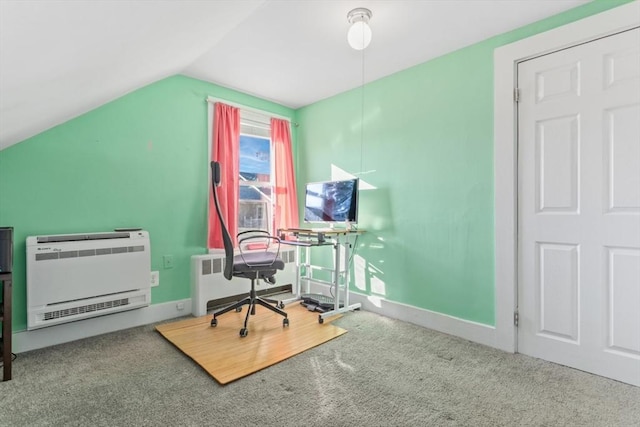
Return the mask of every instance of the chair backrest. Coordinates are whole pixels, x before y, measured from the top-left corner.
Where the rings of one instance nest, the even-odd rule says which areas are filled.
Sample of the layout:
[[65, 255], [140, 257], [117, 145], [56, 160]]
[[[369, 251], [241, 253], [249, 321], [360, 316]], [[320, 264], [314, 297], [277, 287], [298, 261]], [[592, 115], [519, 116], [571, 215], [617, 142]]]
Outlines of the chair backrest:
[[220, 184], [221, 181], [220, 162], [211, 161], [212, 185], [212, 192], [218, 218], [221, 226], [223, 242], [225, 251], [225, 260], [223, 274], [226, 279], [231, 280], [233, 275], [234, 250], [233, 243], [221, 211], [217, 192], [217, 188]]

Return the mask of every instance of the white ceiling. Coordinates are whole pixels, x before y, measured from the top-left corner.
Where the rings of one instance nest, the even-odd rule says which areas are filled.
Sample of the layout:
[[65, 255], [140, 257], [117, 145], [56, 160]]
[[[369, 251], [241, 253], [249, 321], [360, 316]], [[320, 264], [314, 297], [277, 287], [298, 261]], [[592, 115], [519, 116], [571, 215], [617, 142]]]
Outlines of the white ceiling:
[[[271, 0], [0, 0], [0, 150], [146, 85], [175, 74], [182, 74], [214, 83], [294, 108], [307, 105], [361, 85], [363, 80], [372, 81], [452, 51], [588, 2], [581, 0]], [[347, 12], [356, 7], [366, 7], [372, 10], [373, 42], [363, 53], [352, 50], [346, 42]]]

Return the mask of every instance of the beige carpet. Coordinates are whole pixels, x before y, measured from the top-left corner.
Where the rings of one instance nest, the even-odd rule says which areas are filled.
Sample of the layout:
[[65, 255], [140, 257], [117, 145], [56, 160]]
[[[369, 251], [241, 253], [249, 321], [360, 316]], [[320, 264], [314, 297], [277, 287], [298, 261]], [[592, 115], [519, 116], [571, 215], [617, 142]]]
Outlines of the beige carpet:
[[248, 326], [249, 334], [243, 338], [238, 335], [245, 318], [247, 306], [239, 313], [232, 311], [218, 317], [218, 326], [210, 327], [211, 315], [156, 326], [157, 331], [184, 353], [192, 359], [221, 384], [225, 384], [246, 376], [342, 335], [348, 331], [331, 324], [331, 321], [339, 316], [325, 320], [323, 324], [318, 323], [318, 313], [312, 313], [295, 302], [285, 307], [290, 323], [289, 327], [282, 327], [282, 317], [262, 307], [257, 307], [256, 314], [250, 317]]

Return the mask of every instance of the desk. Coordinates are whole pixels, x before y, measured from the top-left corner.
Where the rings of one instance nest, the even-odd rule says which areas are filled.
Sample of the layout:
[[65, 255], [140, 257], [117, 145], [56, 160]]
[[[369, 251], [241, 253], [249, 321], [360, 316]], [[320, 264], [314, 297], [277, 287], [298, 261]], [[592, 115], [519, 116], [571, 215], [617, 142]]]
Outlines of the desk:
[[12, 312], [11, 308], [12, 300], [12, 273], [0, 273], [0, 282], [2, 285], [2, 301], [0, 315], [0, 321], [2, 324], [2, 352], [3, 374], [3, 381], [11, 380], [12, 344]]
[[[311, 229], [291, 228], [278, 230], [282, 244], [292, 245], [296, 246], [296, 300], [301, 299], [301, 282], [305, 282], [307, 291], [312, 282], [330, 285], [334, 299], [334, 309], [319, 315], [319, 323], [323, 323], [325, 318], [361, 308], [361, 303], [349, 304], [349, 285], [350, 277], [349, 266], [352, 243], [352, 239], [365, 232], [361, 230], [333, 229]], [[311, 264], [311, 247], [328, 246], [333, 247], [333, 268], [327, 268]], [[314, 270], [323, 270], [331, 272], [332, 280], [329, 282], [311, 277]], [[304, 258], [300, 257], [304, 250]]]

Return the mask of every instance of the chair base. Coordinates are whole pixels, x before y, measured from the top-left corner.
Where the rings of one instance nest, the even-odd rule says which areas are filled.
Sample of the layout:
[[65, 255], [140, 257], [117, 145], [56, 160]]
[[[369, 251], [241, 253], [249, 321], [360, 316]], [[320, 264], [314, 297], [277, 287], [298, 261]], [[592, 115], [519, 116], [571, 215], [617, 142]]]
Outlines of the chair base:
[[249, 305], [245, 318], [243, 327], [240, 331], [240, 337], [246, 337], [248, 333], [248, 329], [247, 327], [250, 314], [251, 315], [255, 315], [256, 304], [262, 306], [284, 317], [283, 322], [283, 327], [289, 326], [289, 320], [287, 316], [287, 313], [279, 308], [284, 306], [281, 302], [271, 299], [257, 297], [255, 289], [255, 279], [252, 279], [250, 295], [239, 301], [233, 304], [214, 312], [211, 322], [211, 326], [213, 327], [217, 326], [217, 317], [232, 310], [239, 312], [241, 311], [244, 305]]

